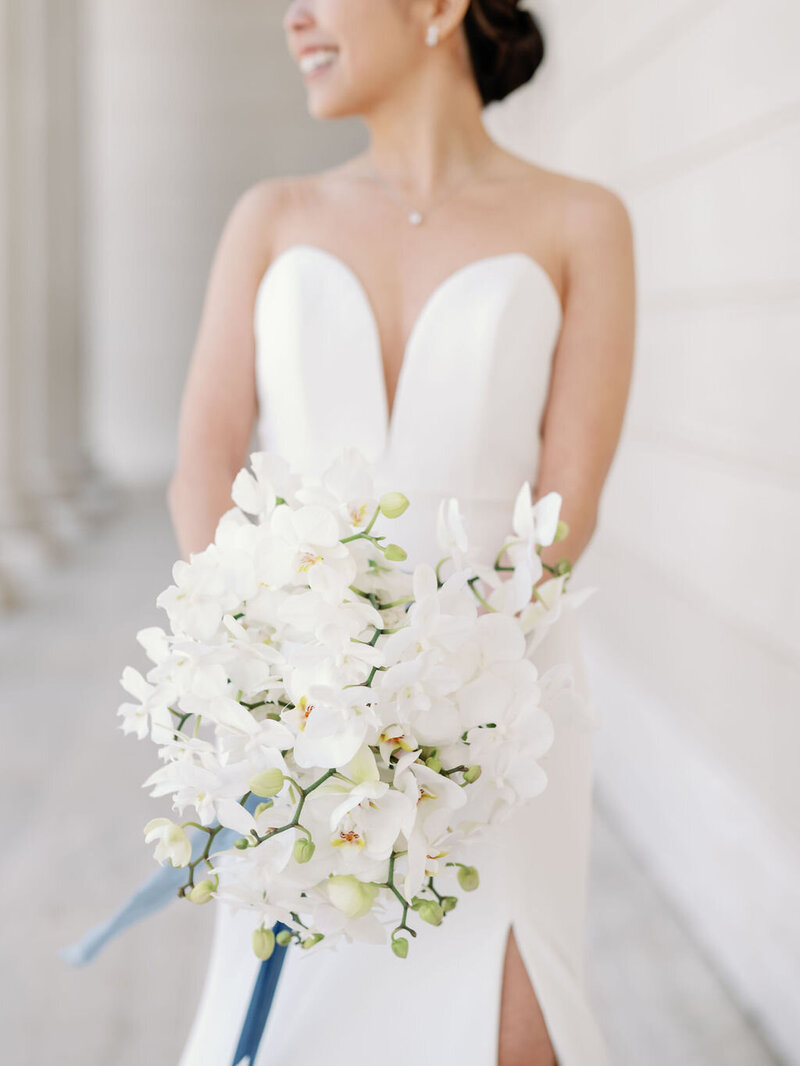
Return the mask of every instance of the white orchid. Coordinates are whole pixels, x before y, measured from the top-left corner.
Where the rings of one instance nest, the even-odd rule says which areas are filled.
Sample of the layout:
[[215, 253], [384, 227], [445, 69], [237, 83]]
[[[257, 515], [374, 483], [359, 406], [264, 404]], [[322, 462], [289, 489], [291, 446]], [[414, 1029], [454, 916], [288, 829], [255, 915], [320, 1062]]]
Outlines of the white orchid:
[[355, 847], [363, 850], [366, 857], [384, 860], [389, 857], [400, 832], [410, 834], [416, 815], [416, 806], [406, 795], [391, 788], [389, 782], [381, 780], [375, 757], [367, 745], [362, 746], [344, 770], [344, 776], [350, 775], [353, 784], [344, 798], [332, 810], [330, 816], [331, 844], [335, 847]]
[[339, 690], [327, 685], [312, 685], [293, 702], [293, 706], [282, 713], [283, 721], [294, 734], [293, 757], [298, 766], [305, 768], [335, 768], [349, 762], [359, 749], [375, 719], [369, 705], [373, 698], [372, 690], [360, 686]]
[[557, 530], [562, 499], [559, 493], [552, 491], [539, 498], [535, 504], [531, 503], [531, 486], [526, 480], [521, 488], [516, 499], [513, 516], [513, 529], [519, 539], [533, 545], [548, 546], [553, 543]]
[[241, 602], [238, 594], [229, 587], [219, 548], [213, 543], [200, 553], [190, 553], [190, 561], [177, 560], [173, 566], [172, 573], [175, 584], [162, 592], [156, 599], [156, 605], [167, 610], [174, 633], [201, 640], [209, 640], [217, 634], [224, 613], [235, 610]]
[[323, 474], [319, 485], [305, 485], [296, 496], [302, 503], [319, 505], [329, 508], [343, 520], [347, 527], [348, 534], [366, 527], [372, 518], [378, 503], [372, 469], [363, 456], [355, 448], [344, 448], [332, 464]]
[[407, 871], [404, 880], [404, 894], [409, 898], [419, 892], [428, 870], [429, 852], [436, 852], [451, 833], [450, 823], [456, 820], [456, 812], [467, 804], [466, 791], [448, 777], [436, 773], [420, 762], [407, 763], [395, 776], [395, 787], [401, 789], [417, 810], [413, 829], [408, 837]]
[[150, 820], [144, 828], [146, 844], [156, 839], [157, 843], [154, 855], [157, 861], [162, 864], [168, 860], [173, 867], [184, 867], [191, 861], [192, 848], [189, 839], [184, 830], [169, 819], [161, 817]]
[[345, 544], [341, 543], [339, 525], [335, 515], [323, 506], [311, 504], [301, 506], [296, 510], [284, 505], [275, 509], [268, 523], [261, 527], [262, 534], [258, 548], [257, 565], [263, 581], [270, 585], [291, 586], [308, 586], [330, 602], [337, 603], [343, 599], [345, 591], [356, 575], [356, 568]]
[[457, 498], [450, 498], [441, 500], [437, 513], [437, 540], [440, 547], [446, 554], [452, 558], [455, 568], [459, 570], [464, 566], [468, 544], [468, 540], [463, 518]]
[[[169, 796], [174, 810], [208, 832], [211, 844], [222, 829], [236, 840], [206, 857], [216, 889], [188, 884], [188, 899], [216, 898], [253, 913], [254, 926], [282, 921], [305, 947], [347, 940], [384, 944], [402, 899], [406, 923], [414, 912], [436, 925], [443, 917], [429, 888], [469, 854], [469, 844], [546, 786], [545, 760], [555, 734], [550, 709], [566, 697], [578, 701], [570, 664], [555, 663], [541, 676], [529, 656], [568, 604], [576, 606], [592, 591], [567, 592], [568, 573], [538, 586], [540, 598], [531, 602], [533, 585], [543, 572], [537, 549], [555, 539], [561, 498], [552, 492], [533, 505], [527, 481], [515, 499], [511, 533], [495, 560], [472, 558], [467, 526], [455, 497], [442, 500], [435, 521], [438, 545], [452, 563], [441, 577], [430, 560], [407, 569], [387, 556], [383, 521], [401, 515], [410, 502], [401, 492], [377, 492], [372, 467], [356, 449], [344, 449], [318, 477], [299, 476], [275, 453], [256, 452], [232, 483], [232, 507], [220, 517], [212, 544], [173, 566], [173, 583], [155, 602], [167, 612], [172, 633], [153, 625], [136, 636], [152, 664], [146, 675], [126, 666], [121, 684], [136, 701], [120, 705], [121, 729], [157, 743], [160, 765], [143, 782], [153, 797]], [[190, 865], [191, 845], [182, 824], [160, 817], [144, 827], [160, 862]]]
[[117, 713], [123, 720], [121, 728], [125, 734], [133, 732], [142, 740], [149, 733], [154, 741], [159, 742], [169, 737], [174, 727], [170, 706], [177, 698], [178, 693], [175, 685], [168, 681], [158, 685], [153, 685], [146, 681], [139, 671], [127, 665], [123, 671], [120, 683], [125, 690], [139, 701], [138, 703], [123, 703], [119, 708]]
[[274, 453], [256, 452], [249, 456], [252, 472], [245, 467], [236, 475], [232, 487], [232, 497], [235, 504], [246, 514], [258, 516], [262, 521], [270, 516], [277, 504], [278, 497], [293, 501], [300, 481], [290, 470], [287, 462], [280, 456]]

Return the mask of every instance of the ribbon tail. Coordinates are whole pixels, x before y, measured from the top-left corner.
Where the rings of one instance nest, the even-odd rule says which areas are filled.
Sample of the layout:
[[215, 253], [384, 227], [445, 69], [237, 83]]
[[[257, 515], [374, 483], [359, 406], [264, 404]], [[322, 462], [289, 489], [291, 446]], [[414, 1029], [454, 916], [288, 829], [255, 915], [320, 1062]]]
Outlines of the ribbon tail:
[[[110, 918], [92, 927], [76, 942], [59, 950], [59, 955], [63, 961], [74, 967], [82, 966], [92, 961], [106, 944], [132, 925], [155, 913], [177, 896], [177, 891], [186, 878], [186, 868], [165, 863], [140, 885]], [[242, 834], [231, 828], [225, 827], [216, 832], [209, 858], [220, 851], [230, 848]], [[203, 855], [208, 840], [208, 832], [195, 828], [186, 834], [191, 842], [191, 862]], [[262, 799], [251, 792], [242, 806], [252, 814]], [[214, 822], [207, 828], [214, 829], [220, 823]]]
[[[271, 956], [262, 962], [259, 968], [250, 1002], [233, 1060], [233, 1066], [253, 1066], [274, 997], [278, 981], [288, 947], [276, 944]], [[272, 928], [276, 934], [288, 927], [278, 920]]]
[[[153, 872], [131, 895], [110, 918], [93, 926], [76, 942], [59, 950], [58, 954], [64, 962], [74, 967], [85, 965], [92, 961], [105, 945], [129, 927], [160, 910], [177, 896], [177, 891], [186, 880], [187, 874], [185, 867], [174, 867], [166, 862]], [[230, 847], [233, 841], [241, 835], [234, 830], [223, 828], [214, 837], [214, 852]], [[208, 834], [196, 829], [188, 834], [192, 847], [192, 860], [202, 854], [208, 840]]]

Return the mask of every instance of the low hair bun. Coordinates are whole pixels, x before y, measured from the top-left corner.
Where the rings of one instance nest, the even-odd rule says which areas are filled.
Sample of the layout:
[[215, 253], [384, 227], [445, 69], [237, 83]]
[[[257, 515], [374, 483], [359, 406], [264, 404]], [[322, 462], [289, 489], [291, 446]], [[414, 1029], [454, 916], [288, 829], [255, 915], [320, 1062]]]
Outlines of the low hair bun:
[[544, 59], [545, 51], [544, 39], [538, 22], [531, 12], [518, 6], [518, 0], [471, 0], [464, 18], [464, 26], [473, 69], [484, 106], [494, 101], [502, 99], [532, 77]]

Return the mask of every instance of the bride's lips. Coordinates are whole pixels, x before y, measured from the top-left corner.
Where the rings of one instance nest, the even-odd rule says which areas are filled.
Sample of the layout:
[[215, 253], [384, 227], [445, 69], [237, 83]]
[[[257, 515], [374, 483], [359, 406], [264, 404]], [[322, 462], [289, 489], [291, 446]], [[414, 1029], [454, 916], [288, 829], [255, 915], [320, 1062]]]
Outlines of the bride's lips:
[[329, 70], [331, 66], [335, 61], [338, 54], [338, 49], [326, 45], [305, 49], [299, 56], [298, 63], [301, 73], [305, 79], [312, 79]]

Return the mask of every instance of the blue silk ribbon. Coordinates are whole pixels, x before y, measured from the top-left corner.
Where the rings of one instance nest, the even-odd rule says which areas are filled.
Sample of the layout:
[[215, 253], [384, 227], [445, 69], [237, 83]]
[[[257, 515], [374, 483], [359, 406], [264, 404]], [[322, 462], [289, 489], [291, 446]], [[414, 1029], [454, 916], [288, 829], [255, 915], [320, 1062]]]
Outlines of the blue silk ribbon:
[[[168, 862], [159, 866], [108, 919], [92, 927], [75, 943], [59, 950], [60, 957], [71, 966], [77, 967], [90, 963], [103, 947], [126, 929], [161, 909], [173, 899], [177, 898], [177, 890], [186, 880], [186, 868], [174, 867]], [[212, 845], [211, 857], [219, 851], [229, 849], [242, 834], [225, 826], [215, 835]], [[196, 828], [187, 833], [192, 847], [191, 862], [202, 855], [208, 840], [208, 833]], [[250, 814], [264, 798], [251, 794], [243, 804]], [[213, 828], [219, 823], [215, 822], [208, 828]]]
[[[186, 880], [186, 869], [166, 863], [159, 866], [109, 918], [88, 929], [78, 941], [59, 950], [59, 956], [71, 966], [78, 967], [90, 963], [106, 944], [128, 928], [161, 909], [177, 896], [177, 890]], [[270, 958], [261, 962], [235, 1054], [233, 1066], [252, 1066], [262, 1037], [288, 947], [276, 944]], [[242, 834], [225, 826], [214, 837], [210, 856], [229, 848]], [[187, 833], [191, 846], [191, 862], [202, 855], [208, 841], [208, 832], [195, 828]], [[262, 798], [251, 794], [243, 804], [251, 814]], [[288, 927], [278, 921], [273, 927], [275, 934]], [[214, 822], [208, 828], [214, 828], [220, 823]]]
[[[276, 943], [272, 955], [267, 959], [262, 961], [258, 971], [251, 999], [234, 1056], [232, 1066], [253, 1066], [272, 1003], [288, 946], [282, 946]], [[275, 934], [289, 927], [278, 921], [273, 927]]]

